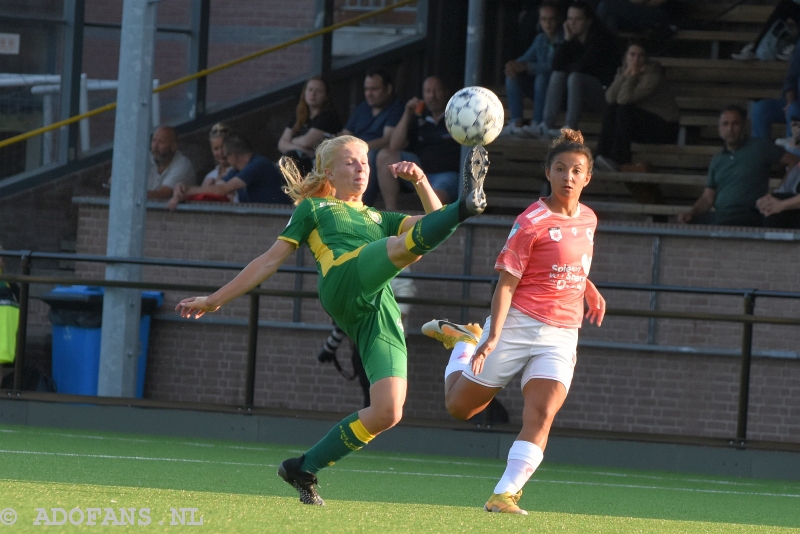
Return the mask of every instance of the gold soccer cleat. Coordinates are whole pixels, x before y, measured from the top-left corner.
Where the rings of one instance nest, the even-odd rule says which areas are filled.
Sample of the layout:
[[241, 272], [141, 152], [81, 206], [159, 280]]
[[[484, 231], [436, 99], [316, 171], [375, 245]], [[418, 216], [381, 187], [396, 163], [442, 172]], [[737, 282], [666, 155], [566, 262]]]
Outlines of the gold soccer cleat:
[[432, 320], [422, 326], [422, 333], [443, 343], [446, 349], [452, 349], [456, 343], [462, 341], [470, 344], [477, 345], [483, 331], [479, 325], [474, 323], [465, 325], [459, 325], [446, 320]]
[[528, 512], [522, 509], [517, 505], [522, 495], [522, 490], [519, 490], [516, 494], [506, 493], [492, 495], [483, 508], [488, 512], [503, 513], [509, 513], [523, 515], [528, 515]]

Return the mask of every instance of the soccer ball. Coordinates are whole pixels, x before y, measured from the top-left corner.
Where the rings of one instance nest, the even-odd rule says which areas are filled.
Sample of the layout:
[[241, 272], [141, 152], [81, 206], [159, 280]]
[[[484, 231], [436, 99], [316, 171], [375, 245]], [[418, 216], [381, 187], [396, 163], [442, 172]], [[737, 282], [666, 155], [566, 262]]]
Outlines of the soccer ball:
[[472, 146], [489, 144], [498, 136], [502, 129], [504, 121], [504, 111], [502, 103], [492, 91], [483, 87], [474, 86], [461, 89], [450, 98], [445, 110], [445, 123], [447, 128], [454, 140], [463, 145]]

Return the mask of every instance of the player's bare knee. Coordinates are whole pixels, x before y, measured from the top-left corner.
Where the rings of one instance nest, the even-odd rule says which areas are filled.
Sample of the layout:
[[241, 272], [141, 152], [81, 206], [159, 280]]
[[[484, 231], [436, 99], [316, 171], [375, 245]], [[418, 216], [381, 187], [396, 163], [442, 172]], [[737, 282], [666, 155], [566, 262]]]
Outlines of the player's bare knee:
[[470, 407], [464, 405], [463, 403], [456, 399], [452, 399], [446, 396], [445, 402], [447, 410], [453, 418], [461, 420], [467, 420], [471, 416], [470, 411], [471, 413]]

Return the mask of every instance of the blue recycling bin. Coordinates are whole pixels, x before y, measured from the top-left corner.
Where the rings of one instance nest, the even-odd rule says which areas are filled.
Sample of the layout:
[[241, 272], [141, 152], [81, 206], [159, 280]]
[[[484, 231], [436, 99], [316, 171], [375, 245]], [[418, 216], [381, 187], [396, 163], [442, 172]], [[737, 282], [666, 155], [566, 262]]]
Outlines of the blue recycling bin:
[[[96, 396], [98, 391], [102, 312], [104, 287], [75, 285], [58, 287], [39, 298], [51, 306], [49, 317], [53, 325], [52, 338], [52, 374], [58, 392], [85, 395]], [[151, 317], [155, 311], [163, 302], [163, 293], [155, 291], [142, 291], [142, 312], [139, 335], [141, 349], [137, 359], [136, 398], [143, 398]]]

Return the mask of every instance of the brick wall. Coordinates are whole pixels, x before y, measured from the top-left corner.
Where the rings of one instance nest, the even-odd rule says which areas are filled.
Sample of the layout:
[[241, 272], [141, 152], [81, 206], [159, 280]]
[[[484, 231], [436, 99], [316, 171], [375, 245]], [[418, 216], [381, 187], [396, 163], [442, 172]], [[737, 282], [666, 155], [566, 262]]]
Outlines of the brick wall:
[[[739, 362], [731, 356], [628, 351], [582, 347], [579, 356], [573, 388], [555, 424], [560, 427], [728, 438], [736, 434]], [[242, 403], [247, 327], [154, 320], [145, 396], [155, 399], [233, 404]], [[262, 328], [259, 333], [255, 403], [259, 406], [346, 412], [362, 406], [358, 383], [344, 380], [331, 366], [318, 363], [315, 357], [328, 332]], [[793, 265], [799, 249], [796, 243], [673, 237], [661, 237], [661, 280], [662, 284], [715, 287], [748, 287], [800, 292], [800, 282], [784, 266]], [[154, 207], [148, 210], [145, 253], [147, 257], [246, 262], [267, 249], [285, 224], [288, 216], [221, 213], [171, 212]], [[800, 442], [800, 361], [756, 357], [753, 364], [748, 439]], [[438, 344], [417, 334], [409, 338], [409, 392], [406, 411], [408, 417], [448, 420], [443, 404], [443, 368], [448, 354]], [[653, 237], [598, 231], [592, 273], [594, 282], [650, 283]], [[463, 267], [467, 233], [473, 232], [472, 274], [491, 274], [494, 260], [507, 235], [510, 219], [498, 226], [480, 225], [460, 228], [449, 241], [412, 268], [418, 272], [461, 274]], [[733, 324], [658, 320], [655, 338], [660, 345], [739, 349], [742, 327]], [[583, 340], [647, 343], [647, 319], [608, 316], [602, 328], [586, 326], [581, 334]], [[78, 252], [101, 253], [105, 250], [107, 207], [84, 204], [79, 211]], [[736, 314], [742, 309], [741, 298], [731, 297], [662, 295], [658, 308]], [[233, 272], [146, 268], [144, 279], [218, 286], [233, 277]], [[800, 344], [800, 328], [760, 326], [755, 329], [754, 343], [756, 350], [796, 351]], [[261, 320], [292, 321], [292, 299], [262, 298], [260, 312]], [[649, 294], [605, 290], [610, 308], [648, 308]], [[412, 333], [431, 317], [460, 317], [460, 309], [416, 305], [409, 323]], [[757, 301], [758, 315], [800, 316], [800, 303], [785, 299]], [[461, 284], [417, 281], [419, 296], [450, 298], [461, 297]], [[511, 413], [512, 421], [520, 421], [522, 402], [517, 379], [499, 397]], [[329, 320], [315, 300], [302, 301], [302, 322], [324, 324]], [[239, 299], [217, 313], [220, 318], [247, 318], [247, 299]], [[295, 274], [277, 274], [264, 287], [293, 287]], [[168, 292], [162, 313], [168, 313], [186, 293]], [[489, 301], [490, 287], [475, 283], [470, 296]], [[76, 271], [85, 277], [103, 274], [98, 268], [79, 263]], [[469, 320], [483, 322], [487, 310], [473, 308]], [[350, 367], [347, 347], [338, 354], [345, 367]], [[315, 275], [304, 279], [304, 290], [315, 287]], [[309, 252], [304, 252], [304, 265], [312, 265]], [[286, 265], [295, 265], [296, 258], [291, 256]]]

